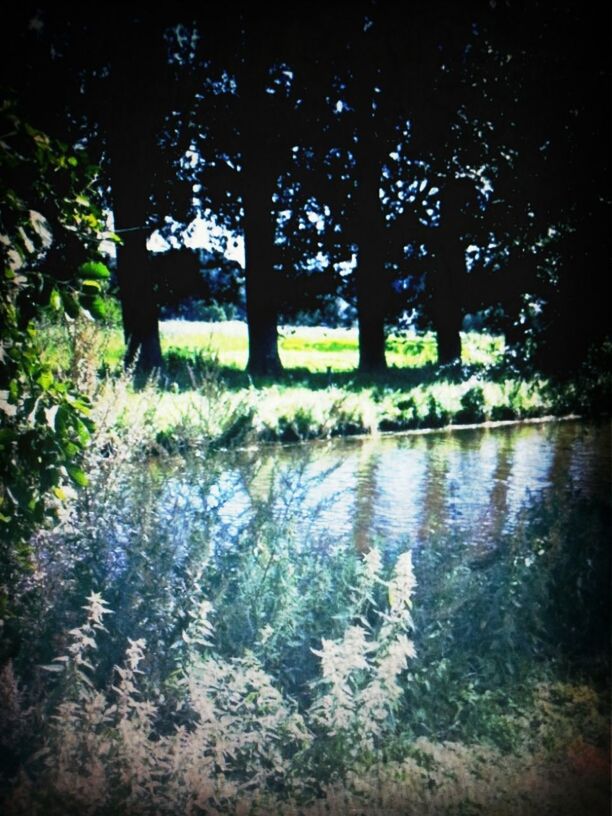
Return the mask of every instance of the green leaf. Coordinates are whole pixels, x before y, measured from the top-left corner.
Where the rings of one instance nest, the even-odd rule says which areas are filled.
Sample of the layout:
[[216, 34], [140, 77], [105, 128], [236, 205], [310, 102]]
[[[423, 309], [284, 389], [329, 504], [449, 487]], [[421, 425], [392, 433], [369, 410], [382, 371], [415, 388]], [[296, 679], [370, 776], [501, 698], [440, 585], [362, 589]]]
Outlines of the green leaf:
[[106, 265], [100, 262], [93, 261], [89, 261], [82, 264], [79, 268], [79, 272], [82, 277], [100, 280], [107, 280], [110, 276], [110, 271]]
[[95, 296], [88, 304], [88, 308], [93, 317], [100, 319], [104, 319], [107, 314], [107, 309], [106, 304], [103, 298], [99, 296]]
[[77, 445], [71, 442], [67, 442], [62, 445], [64, 453], [67, 457], [72, 458], [79, 453], [80, 449]]
[[101, 283], [97, 280], [91, 279], [87, 279], [82, 281], [82, 287], [85, 289], [92, 289], [97, 292], [101, 291]]
[[43, 371], [38, 377], [37, 381], [43, 390], [48, 390], [52, 384], [54, 380], [54, 378], [50, 371]]
[[64, 405], [60, 405], [55, 413], [54, 424], [55, 429], [59, 434], [63, 433], [66, 427], [70, 425], [72, 417], [70, 409]]
[[51, 292], [49, 302], [50, 307], [55, 311], [59, 311], [62, 306], [62, 300], [60, 294], [57, 289], [54, 288]]
[[66, 469], [70, 477], [74, 483], [80, 487], [85, 487], [88, 483], [88, 479], [86, 475], [83, 470], [74, 465], [66, 465]]
[[86, 415], [90, 413], [91, 407], [89, 403], [85, 399], [81, 398], [75, 398], [70, 400], [70, 405], [78, 411]]

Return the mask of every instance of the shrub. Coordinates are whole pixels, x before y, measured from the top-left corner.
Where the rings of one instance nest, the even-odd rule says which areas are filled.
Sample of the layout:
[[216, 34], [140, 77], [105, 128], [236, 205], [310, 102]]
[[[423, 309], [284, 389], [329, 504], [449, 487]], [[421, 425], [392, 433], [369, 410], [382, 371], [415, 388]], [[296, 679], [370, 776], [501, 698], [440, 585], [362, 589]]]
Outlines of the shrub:
[[15, 590], [31, 565], [30, 537], [36, 528], [57, 519], [72, 484], [82, 486], [87, 478], [79, 464], [92, 430], [89, 401], [69, 379], [60, 378], [41, 356], [44, 342], [36, 323], [48, 307], [63, 321], [75, 320], [84, 314], [100, 318], [106, 309], [102, 296], [109, 271], [99, 258], [98, 247], [102, 234], [101, 212], [89, 194], [98, 169], [89, 164], [83, 151], [55, 141], [20, 118], [11, 102], [4, 101], [0, 107], [2, 200], [3, 208], [0, 217], [0, 258], [3, 267], [0, 282], [0, 572], [0, 619], [14, 614]]
[[[163, 695], [143, 689], [138, 679], [146, 656], [144, 639], [129, 640], [122, 665], [116, 666], [114, 683], [102, 691], [92, 684], [94, 649], [105, 630], [104, 619], [110, 611], [101, 596], [93, 592], [86, 601], [86, 622], [71, 630], [66, 652], [44, 668], [60, 677], [60, 701], [49, 724], [45, 748], [33, 759], [34, 780], [22, 777], [13, 793], [8, 812], [59, 812], [74, 811], [126, 813], [154, 810], [163, 813], [190, 813], [194, 807], [205, 811], [264, 812], [272, 801], [298, 804], [317, 793], [319, 784], [336, 781], [352, 766], [384, 742], [401, 694], [398, 678], [415, 652], [408, 635], [411, 624], [410, 609], [414, 581], [410, 553], [399, 556], [393, 575], [384, 581], [379, 553], [372, 549], [363, 562], [352, 604], [353, 621], [339, 639], [324, 639], [320, 650], [313, 650], [321, 662], [321, 680], [312, 685], [316, 692], [312, 703], [300, 712], [294, 702], [282, 694], [253, 651], [227, 658], [215, 653], [212, 604], [204, 599], [195, 608], [178, 650], [178, 669], [169, 680], [168, 692], [177, 704], [162, 714]], [[371, 597], [380, 584], [389, 596], [389, 607], [378, 610]], [[368, 606], [379, 616], [375, 626], [364, 622]]]
[[461, 411], [457, 414], [457, 419], [463, 422], [484, 422], [488, 417], [488, 410], [484, 392], [482, 386], [477, 385], [472, 387], [464, 393], [461, 399]]

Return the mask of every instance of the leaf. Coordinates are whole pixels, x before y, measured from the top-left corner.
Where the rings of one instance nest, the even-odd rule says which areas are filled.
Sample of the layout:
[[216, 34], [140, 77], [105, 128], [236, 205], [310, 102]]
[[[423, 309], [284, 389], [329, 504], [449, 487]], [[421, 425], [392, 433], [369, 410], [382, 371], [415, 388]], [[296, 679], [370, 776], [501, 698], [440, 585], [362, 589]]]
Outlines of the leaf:
[[106, 265], [100, 262], [89, 261], [82, 264], [79, 268], [79, 272], [82, 277], [91, 278], [98, 280], [106, 280], [110, 278], [110, 271]]
[[74, 398], [70, 400], [71, 406], [81, 413], [86, 415], [90, 413], [91, 406], [83, 399], [79, 398]]
[[58, 290], [54, 288], [51, 292], [49, 302], [50, 307], [55, 311], [59, 311], [62, 306], [62, 300]]
[[107, 309], [106, 304], [103, 298], [99, 296], [95, 296], [88, 305], [89, 310], [93, 317], [100, 319], [104, 319], [107, 315]]
[[81, 487], [85, 487], [88, 483], [88, 479], [86, 475], [83, 470], [78, 467], [74, 465], [66, 465], [66, 470], [74, 483]]
[[83, 288], [88, 288], [93, 289], [98, 292], [101, 291], [101, 285], [99, 280], [92, 279], [86, 279], [82, 281]]
[[50, 371], [43, 371], [38, 377], [37, 381], [43, 390], [48, 390], [52, 384], [54, 380], [53, 376]]
[[63, 433], [66, 427], [70, 425], [71, 417], [71, 411], [64, 405], [57, 406], [54, 416], [54, 427], [57, 432], [61, 434]]

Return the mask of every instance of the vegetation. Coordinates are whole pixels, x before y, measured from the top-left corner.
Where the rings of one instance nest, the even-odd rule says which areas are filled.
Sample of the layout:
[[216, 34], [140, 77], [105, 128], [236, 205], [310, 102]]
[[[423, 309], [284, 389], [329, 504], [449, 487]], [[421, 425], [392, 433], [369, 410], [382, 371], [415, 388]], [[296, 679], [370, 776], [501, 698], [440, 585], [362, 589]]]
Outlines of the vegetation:
[[435, 350], [433, 337], [395, 336], [387, 341], [388, 358], [398, 360], [398, 367], [376, 377], [360, 375], [353, 368], [357, 355], [357, 338], [355, 330], [306, 327], [287, 327], [279, 347], [285, 368], [282, 380], [260, 379], [255, 381], [240, 371], [247, 352], [246, 326], [241, 323], [197, 324], [180, 321], [163, 322], [161, 334], [165, 365], [159, 375], [135, 390], [120, 374], [123, 343], [116, 328], [101, 329], [83, 320], [67, 328], [49, 327], [52, 342], [45, 357], [78, 380], [100, 407], [114, 402], [112, 414], [120, 426], [139, 413], [147, 429], [146, 439], [149, 451], [159, 446], [171, 451], [252, 444], [258, 442], [293, 442], [347, 435], [442, 428], [452, 425], [532, 419], [546, 416], [591, 415], [610, 410], [610, 379], [600, 361], [586, 368], [577, 380], [560, 384], [534, 375], [528, 378], [504, 361], [502, 339], [474, 333], [464, 335], [464, 364], [460, 367], [437, 367], [431, 360]]
[[[209, 305], [238, 310], [249, 326], [248, 368], [251, 376], [276, 376], [282, 368], [276, 326], [299, 315], [324, 314], [335, 323], [357, 320], [360, 372], [381, 374], [387, 368], [386, 333], [408, 319], [421, 330], [432, 329], [442, 365], [460, 361], [462, 320], [475, 320], [492, 333], [503, 332], [508, 342], [548, 373], [578, 369], [591, 346], [601, 344], [609, 332], [603, 271], [609, 262], [607, 195], [609, 125], [601, 99], [607, 98], [605, 44], [595, 9], [572, 1], [563, 15], [539, 2], [530, 9], [528, 25], [520, 6], [483, 3], [460, 5], [441, 1], [428, 7], [413, 7], [405, 23], [390, 3], [359, 3], [350, 11], [334, 2], [314, 16], [307, 7], [257, 15], [240, 2], [195, 19], [178, 5], [145, 15], [125, 9], [120, 27], [85, 7], [67, 23], [61, 11], [20, 9], [4, 51], [6, 76], [42, 126], [88, 148], [103, 170], [101, 189], [123, 240], [115, 261], [128, 363], [148, 373], [162, 364], [157, 312], [205, 296]], [[164, 275], [146, 245], [153, 230], [170, 246]], [[212, 232], [208, 248], [198, 254], [186, 248], [200, 222]], [[578, 32], [603, 38], [591, 47], [575, 48]], [[587, 95], [581, 77], [592, 76]], [[309, 37], [317, 48], [303, 49]]]
[[[610, 412], [611, 346], [602, 271], [607, 268], [608, 163], [603, 30], [585, 4], [570, 3], [562, 15], [536, 2], [529, 11], [510, 3], [414, 5], [406, 26], [391, 3], [370, 2], [269, 12], [238, 2], [194, 17], [180, 4], [146, 14], [131, 6], [110, 17], [94, 9], [17, 8], [3, 31], [2, 76], [10, 85], [0, 112], [0, 807], [6, 814], [360, 814], [604, 814], [609, 786], [609, 626], [608, 589], [610, 507], [594, 477], [581, 496], [564, 452], [554, 464], [565, 479], [526, 495], [514, 525], [486, 525], [483, 541], [469, 541], [454, 512], [455, 475], [448, 477], [448, 512], [437, 491], [434, 455], [424, 493], [423, 530], [411, 539], [373, 533], [378, 497], [360, 461], [351, 534], [315, 526], [334, 494], [311, 506], [326, 475], [306, 477], [312, 446], [294, 445], [299, 464], [286, 470], [262, 455], [261, 443], [295, 443], [332, 437]], [[499, 454], [488, 505], [504, 514], [512, 488], [507, 456]], [[243, 318], [209, 325], [159, 320], [160, 313]], [[198, 222], [210, 230], [208, 250], [187, 248]], [[154, 231], [171, 249], [154, 259], [147, 242]]]
[[56, 519], [70, 484], [84, 485], [87, 479], [78, 462], [91, 437], [90, 402], [69, 380], [58, 375], [57, 369], [41, 359], [46, 337], [36, 329], [36, 321], [45, 307], [53, 312], [57, 322], [72, 320], [86, 310], [90, 320], [104, 312], [103, 287], [110, 274], [96, 252], [103, 231], [100, 213], [90, 197], [96, 171], [84, 154], [50, 138], [22, 119], [8, 100], [0, 110], [2, 190], [3, 208], [0, 223], [0, 256], [3, 268], [0, 295], [0, 613], [3, 618], [16, 614], [11, 604], [15, 583], [29, 564], [29, 540], [35, 530], [49, 520]]
[[[88, 451], [89, 484], [81, 490], [62, 526], [39, 537], [40, 602], [23, 621], [29, 646], [4, 668], [2, 717], [5, 766], [23, 769], [4, 804], [7, 813], [189, 811], [345, 813], [349, 802], [366, 814], [461, 810], [539, 813], [605, 812], [607, 728], [605, 678], [608, 553], [604, 544], [606, 519], [563, 492], [526, 506], [515, 529], [503, 537], [489, 566], [475, 564], [471, 542], [445, 529], [427, 549], [389, 540], [359, 556], [351, 538], [295, 537], [295, 522], [304, 512], [299, 470], [281, 476], [282, 492], [267, 494], [256, 517], [228, 529], [217, 510], [232, 500], [233, 486], [224, 476], [229, 463], [209, 455], [195, 478], [170, 460], [143, 468], [138, 421], [121, 431], [99, 419], [96, 444]], [[254, 469], [247, 465], [239, 475], [248, 486]], [[192, 492], [186, 505], [179, 500], [188, 484]], [[16, 685], [16, 677], [32, 677], [32, 685]]]

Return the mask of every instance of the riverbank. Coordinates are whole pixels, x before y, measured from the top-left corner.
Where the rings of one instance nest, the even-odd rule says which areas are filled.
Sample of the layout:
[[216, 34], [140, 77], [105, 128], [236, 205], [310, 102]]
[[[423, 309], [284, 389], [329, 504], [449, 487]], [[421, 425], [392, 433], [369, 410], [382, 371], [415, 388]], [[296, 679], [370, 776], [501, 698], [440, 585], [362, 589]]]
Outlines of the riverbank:
[[208, 323], [169, 320], [160, 324], [165, 369], [135, 389], [129, 376], [121, 371], [122, 341], [115, 326], [102, 330], [92, 322], [76, 322], [67, 334], [52, 326], [46, 328], [43, 355], [60, 371], [64, 370], [91, 399], [94, 416], [119, 434], [126, 432], [148, 451], [172, 452], [213, 447], [245, 446], [262, 443], [288, 443], [345, 436], [420, 431], [572, 415], [591, 416], [610, 410], [611, 375], [586, 371], [580, 377], [561, 383], [522, 372], [504, 358], [503, 339], [469, 332], [462, 336], [464, 353], [461, 366], [436, 366], [434, 335], [391, 335], [387, 342], [388, 370], [377, 376], [365, 376], [356, 371], [358, 342], [356, 330], [319, 327], [283, 327], [279, 347], [285, 370], [278, 380], [253, 379], [243, 370], [247, 354], [247, 326], [240, 322]]
[[253, 450], [131, 461], [140, 439], [130, 436], [88, 449], [88, 481], [68, 505], [60, 526], [38, 534], [36, 596], [27, 582], [21, 641], [4, 679], [6, 710], [20, 726], [2, 733], [0, 744], [13, 762], [4, 812], [20, 816], [63, 812], [130, 813], [134, 810], [187, 814], [196, 797], [210, 810], [221, 797], [227, 813], [344, 814], [354, 809], [365, 815], [466, 813], [604, 815], [609, 781], [607, 615], [609, 560], [605, 451], [609, 449], [608, 430], [584, 423], [564, 423], [545, 429], [532, 423], [511, 433], [415, 436], [411, 441], [373, 438], [364, 444], [269, 446]]
[[397, 432], [425, 432], [475, 427], [490, 427], [517, 422], [550, 420], [592, 414], [585, 390], [574, 384], [556, 386], [546, 380], [503, 379], [498, 382], [482, 380], [475, 374], [464, 382], [441, 381], [405, 387], [381, 387], [376, 385], [343, 387], [333, 385], [316, 390], [303, 385], [281, 384], [229, 388], [218, 373], [210, 373], [190, 390], [182, 392], [162, 389], [153, 380], [137, 391], [125, 376], [102, 382], [94, 397], [94, 419], [122, 434], [138, 426], [139, 444], [149, 450], [172, 453], [209, 448], [241, 447], [262, 443], [292, 443], [318, 439]]

